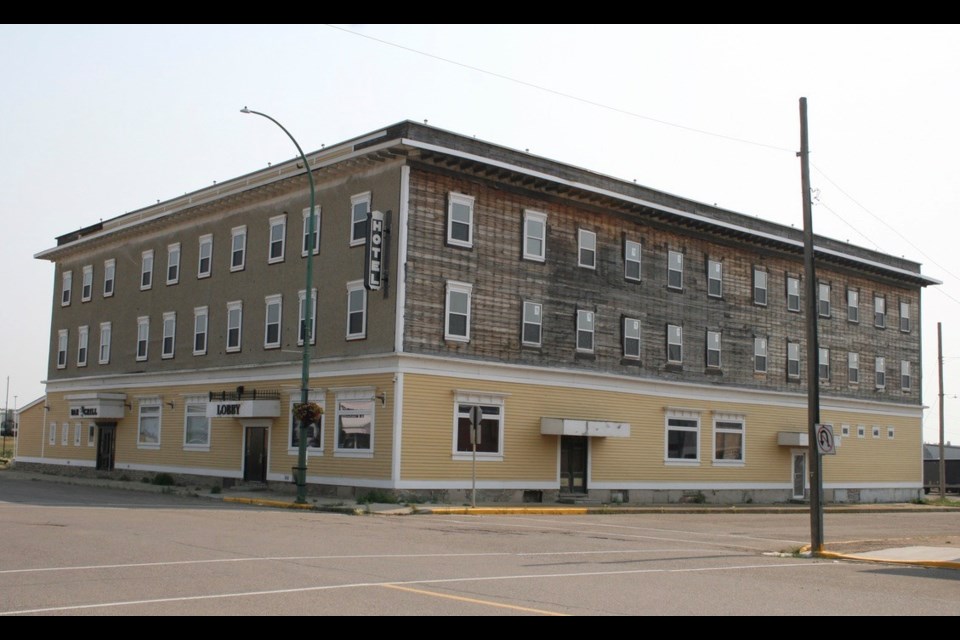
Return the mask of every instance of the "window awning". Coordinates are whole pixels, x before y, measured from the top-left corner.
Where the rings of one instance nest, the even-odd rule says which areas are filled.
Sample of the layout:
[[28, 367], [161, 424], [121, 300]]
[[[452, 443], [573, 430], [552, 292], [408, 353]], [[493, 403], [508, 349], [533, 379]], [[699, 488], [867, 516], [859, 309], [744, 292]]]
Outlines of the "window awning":
[[625, 438], [630, 436], [630, 424], [612, 421], [541, 417], [541, 435], [548, 435], [586, 436], [591, 437], [621, 437]]
[[126, 394], [120, 393], [89, 393], [65, 396], [69, 406], [69, 414], [71, 418], [86, 418], [96, 420], [115, 420], [124, 418]]

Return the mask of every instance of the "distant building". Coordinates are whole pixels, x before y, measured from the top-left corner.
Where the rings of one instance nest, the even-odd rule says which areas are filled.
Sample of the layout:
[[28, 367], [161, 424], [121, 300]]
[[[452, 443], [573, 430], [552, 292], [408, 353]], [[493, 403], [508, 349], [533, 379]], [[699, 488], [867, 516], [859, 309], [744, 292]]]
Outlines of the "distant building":
[[[816, 239], [820, 349], [818, 363], [806, 362], [802, 232], [794, 229], [417, 123], [402, 122], [307, 155], [316, 182], [319, 249], [315, 262], [316, 332], [305, 331], [303, 300], [309, 193], [305, 170], [295, 159], [63, 235], [36, 256], [56, 265], [46, 398], [24, 415], [17, 465], [128, 474], [166, 472], [214, 482], [290, 482], [299, 440], [290, 412], [299, 399], [302, 339], [315, 334], [310, 371], [311, 398], [326, 410], [309, 435], [308, 484], [312, 492], [354, 494], [374, 489], [425, 499], [462, 499], [473, 487], [469, 410], [480, 405], [482, 420], [476, 456], [476, 485], [483, 500], [554, 500], [567, 497], [611, 501], [781, 501], [806, 498], [806, 368], [816, 365], [820, 374], [822, 422], [833, 422], [839, 450], [823, 462], [827, 501], [903, 500], [922, 494], [920, 291], [936, 281], [922, 274], [917, 263], [825, 238]], [[379, 287], [369, 288], [368, 217], [373, 210], [385, 215]]]
[[[939, 491], [940, 485], [940, 444], [923, 444], [924, 456], [924, 480], [925, 490], [928, 494], [932, 488]], [[944, 473], [945, 489], [949, 492], [960, 492], [960, 446], [952, 446], [947, 443], [944, 447]]]

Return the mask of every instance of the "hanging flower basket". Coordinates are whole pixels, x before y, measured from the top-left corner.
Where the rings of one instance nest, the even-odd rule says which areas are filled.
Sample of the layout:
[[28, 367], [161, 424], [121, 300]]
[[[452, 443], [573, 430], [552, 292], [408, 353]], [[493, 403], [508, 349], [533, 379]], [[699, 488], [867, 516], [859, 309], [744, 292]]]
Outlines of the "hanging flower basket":
[[308, 424], [314, 424], [319, 423], [324, 411], [320, 405], [314, 402], [296, 403], [294, 406], [294, 417], [298, 423], [306, 422]]

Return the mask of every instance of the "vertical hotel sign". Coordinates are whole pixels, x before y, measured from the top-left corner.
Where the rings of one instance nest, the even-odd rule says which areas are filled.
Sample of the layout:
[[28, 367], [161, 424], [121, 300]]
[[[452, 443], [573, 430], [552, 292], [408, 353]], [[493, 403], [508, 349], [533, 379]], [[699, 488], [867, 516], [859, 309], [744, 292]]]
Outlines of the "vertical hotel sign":
[[380, 290], [383, 282], [385, 258], [384, 253], [385, 219], [384, 212], [373, 210], [368, 213], [368, 226], [366, 244], [365, 269], [365, 277], [364, 282], [366, 290], [375, 291]]

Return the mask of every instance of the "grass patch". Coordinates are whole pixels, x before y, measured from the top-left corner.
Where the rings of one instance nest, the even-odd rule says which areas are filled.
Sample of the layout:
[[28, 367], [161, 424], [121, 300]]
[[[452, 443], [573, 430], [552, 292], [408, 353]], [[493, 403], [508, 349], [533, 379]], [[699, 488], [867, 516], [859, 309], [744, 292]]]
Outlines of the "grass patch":
[[172, 475], [167, 473], [157, 473], [149, 483], [159, 486], [169, 487], [175, 485], [174, 479]]
[[397, 504], [398, 500], [396, 496], [390, 493], [378, 490], [372, 490], [357, 497], [357, 502], [361, 504], [381, 503], [388, 504]]

